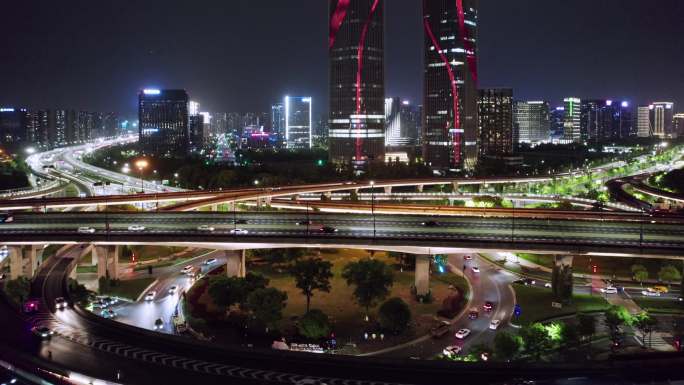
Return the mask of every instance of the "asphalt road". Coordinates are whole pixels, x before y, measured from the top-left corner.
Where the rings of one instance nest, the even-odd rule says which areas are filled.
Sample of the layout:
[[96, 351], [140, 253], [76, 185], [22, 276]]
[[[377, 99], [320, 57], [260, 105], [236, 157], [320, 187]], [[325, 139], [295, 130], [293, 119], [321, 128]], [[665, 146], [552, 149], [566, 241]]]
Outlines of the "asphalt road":
[[[310, 237], [337, 239], [362, 238], [460, 240], [494, 242], [518, 242], [567, 245], [596, 245], [622, 247], [655, 247], [679, 250], [684, 248], [684, 224], [663, 224], [566, 220], [449, 217], [434, 218], [436, 225], [425, 225], [426, 216], [385, 215], [360, 215], [346, 214], [264, 213], [100, 213], [61, 213], [41, 214], [17, 213], [13, 222], [0, 225], [0, 235], [18, 238], [29, 236], [56, 235], [70, 238], [69, 234], [76, 235], [79, 240], [92, 234], [78, 234], [78, 227], [92, 227], [96, 232], [91, 236], [114, 235], [166, 236], [183, 235], [188, 242], [194, 237], [224, 240], [237, 237]], [[335, 228], [334, 234], [321, 231], [322, 225]], [[145, 229], [137, 231], [130, 230], [129, 225], [143, 225]], [[230, 234], [233, 229], [247, 230], [247, 234]], [[215, 227], [214, 231], [199, 230], [200, 225]], [[311, 225], [297, 224], [307, 219], [311, 220]], [[235, 225], [235, 219], [242, 222]]]

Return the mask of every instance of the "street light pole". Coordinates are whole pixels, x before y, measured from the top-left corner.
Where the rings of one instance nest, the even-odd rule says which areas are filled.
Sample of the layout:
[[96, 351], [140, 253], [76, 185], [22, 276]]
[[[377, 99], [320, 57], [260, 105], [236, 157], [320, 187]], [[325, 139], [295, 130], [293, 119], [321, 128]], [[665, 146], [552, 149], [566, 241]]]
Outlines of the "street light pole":
[[373, 236], [375, 239], [376, 235], [376, 222], [374, 212], [374, 188], [375, 182], [371, 180], [370, 184], [371, 188], [371, 206], [373, 225]]

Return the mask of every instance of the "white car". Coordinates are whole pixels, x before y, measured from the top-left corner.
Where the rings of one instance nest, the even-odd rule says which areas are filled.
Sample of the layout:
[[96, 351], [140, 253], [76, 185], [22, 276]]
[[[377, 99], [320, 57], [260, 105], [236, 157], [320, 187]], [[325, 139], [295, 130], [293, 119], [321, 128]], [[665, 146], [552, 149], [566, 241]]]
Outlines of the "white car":
[[197, 229], [198, 231], [213, 232], [215, 231], [215, 228], [211, 226], [207, 225], [201, 225], [197, 227]]
[[480, 270], [478, 266], [473, 266], [472, 269], [473, 273], [480, 273]]
[[446, 347], [443, 351], [443, 355], [450, 358], [455, 356], [459, 354], [460, 353], [462, 349], [460, 346], [456, 345]]
[[145, 226], [139, 225], [132, 225], [128, 227], [128, 231], [143, 231], [145, 230]]
[[455, 333], [455, 337], [459, 339], [464, 339], [470, 335], [471, 331], [472, 330], [466, 329], [465, 328], [459, 330]]
[[642, 291], [642, 293], [643, 296], [656, 297], [660, 297], [661, 295], [661, 293], [657, 291], [652, 291], [646, 290]]
[[175, 294], [178, 290], [178, 286], [176, 285], [172, 285], [169, 289], [169, 294]]
[[211, 265], [217, 262], [217, 259], [215, 258], [209, 258], [211, 259], [207, 259], [204, 263], [206, 265]]
[[184, 274], [188, 274], [193, 270], [193, 266], [189, 265], [187, 266], [185, 266], [182, 270], [181, 268], [181, 273]]
[[79, 227], [77, 231], [79, 232], [77, 233], [87, 234], [91, 234], [96, 232], [96, 230], [94, 228], [90, 227]]
[[60, 309], [65, 309], [67, 306], [67, 302], [63, 297], [59, 297], [55, 299], [55, 309], [59, 310]]
[[153, 301], [156, 296], [156, 291], [150, 291], [144, 296], [145, 301]]
[[502, 320], [496, 319], [495, 319], [490, 322], [489, 329], [493, 330], [497, 330], [500, 325], [501, 321]]
[[552, 288], [552, 284], [549, 282], [548, 282], [544, 284], [544, 287], [547, 288]]
[[248, 230], [242, 229], [236, 228], [238, 229], [234, 229], [230, 230], [230, 232], [231, 234], [242, 235], [248, 234]]
[[618, 292], [617, 288], [610, 286], [606, 287], [599, 290], [603, 293], [608, 294], [617, 294]]

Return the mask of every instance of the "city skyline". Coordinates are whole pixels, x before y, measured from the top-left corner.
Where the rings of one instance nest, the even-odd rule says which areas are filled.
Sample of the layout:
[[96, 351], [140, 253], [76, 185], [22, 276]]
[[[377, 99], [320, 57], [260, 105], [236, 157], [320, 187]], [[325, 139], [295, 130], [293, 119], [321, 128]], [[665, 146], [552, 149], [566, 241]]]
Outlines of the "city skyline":
[[[139, 27], [146, 37], [133, 45], [132, 19], [121, 5], [113, 9], [83, 5], [70, 15], [56, 11], [63, 21], [49, 31], [37, 25], [53, 14], [51, 5], [41, 6], [39, 13], [31, 5], [13, 4], [6, 9], [10, 22], [2, 26], [4, 36], [12, 36], [13, 20], [28, 22], [32, 33], [7, 39], [8, 70], [0, 74], [6, 93], [0, 94], [0, 104], [25, 107], [43, 107], [112, 111], [127, 116], [135, 114], [137, 90], [148, 87], [185, 89], [213, 111], [265, 111], [285, 94], [307, 94], [320, 101], [321, 113], [327, 108], [326, 4], [308, 3], [306, 8], [277, 5], [249, 7], [247, 3], [238, 1], [230, 11], [223, 5], [209, 3], [190, 12], [190, 20], [204, 20], [209, 26], [190, 23], [184, 33], [158, 28], [179, 19], [188, 9], [173, 7], [166, 23], [147, 16], [148, 22]], [[684, 98], [684, 80], [677, 73], [676, 63], [681, 63], [683, 54], [677, 50], [677, 32], [682, 30], [674, 17], [683, 6], [675, 1], [649, 8], [640, 7], [638, 1], [608, 1], [583, 15], [584, 2], [562, 5], [529, 0], [523, 14], [513, 5], [481, 3], [479, 51], [480, 88], [503, 87], [513, 88], [518, 100], [550, 100], [552, 106], [561, 105], [563, 98], [572, 95], [585, 99], [613, 98], [630, 101], [634, 105], [666, 100], [679, 105]], [[422, 35], [421, 4], [404, 1], [387, 2], [386, 29], [387, 36], [386, 97], [397, 96], [417, 104], [422, 103]], [[263, 41], [271, 30], [283, 26], [283, 19], [298, 21], [281, 36], [301, 42], [274, 69], [268, 57], [284, 54], [278, 46], [264, 52], [245, 45], [233, 36], [241, 23], [227, 23], [223, 29], [210, 25], [218, 16], [230, 20], [237, 15], [247, 19], [258, 14], [274, 26], [252, 32], [258, 41]], [[78, 27], [91, 33], [78, 35], [68, 21], [71, 17], [88, 18], [104, 11], [113, 11], [113, 21], [100, 25], [87, 23]], [[186, 53], [184, 46], [190, 51], [202, 51], [202, 61], [175, 60]], [[586, 50], [599, 53], [605, 58], [599, 64], [587, 55], [572, 55]], [[90, 52], [86, 58], [80, 50], [66, 56], [69, 46], [74, 43]], [[136, 11], [143, 15], [152, 15], [155, 5], [150, 2]], [[636, 19], [653, 21], [648, 28], [628, 23]], [[616, 36], [624, 38], [619, 45], [600, 44]], [[256, 90], [251, 83], [262, 80], [269, 88]], [[252, 59], [237, 61], [230, 53], [245, 50], [241, 57]], [[648, 55], [630, 55], [632, 48], [652, 53]], [[159, 40], [173, 41], [193, 43], [169, 46]], [[117, 59], [105, 62], [98, 57], [110, 53]], [[602, 18], [601, 27], [591, 21]], [[170, 39], [164, 40], [160, 31], [164, 31]], [[521, 31], [511, 35], [506, 29]], [[47, 39], [54, 44], [40, 45]], [[54, 86], [45, 90], [46, 81]], [[591, 81], [598, 76], [602, 82]], [[517, 18], [507, 17], [513, 12]]]

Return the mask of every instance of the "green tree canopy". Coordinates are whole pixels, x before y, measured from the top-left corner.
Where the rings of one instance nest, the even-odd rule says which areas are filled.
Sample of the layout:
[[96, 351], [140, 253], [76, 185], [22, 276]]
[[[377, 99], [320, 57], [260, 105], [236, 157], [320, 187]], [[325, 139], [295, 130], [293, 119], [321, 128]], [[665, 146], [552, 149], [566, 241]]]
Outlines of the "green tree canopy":
[[411, 312], [409, 306], [401, 298], [395, 297], [389, 299], [380, 306], [379, 311], [379, 323], [382, 328], [396, 335], [403, 333], [408, 327], [411, 317]]
[[342, 275], [346, 280], [348, 285], [356, 285], [353, 295], [359, 305], [365, 308], [367, 314], [370, 307], [374, 306], [380, 301], [384, 300], [387, 296], [393, 283], [393, 273], [390, 267], [384, 263], [374, 259], [367, 258], [356, 262], [352, 262], [346, 265], [343, 270]]
[[30, 292], [31, 284], [29, 280], [25, 277], [20, 277], [13, 280], [8, 281], [5, 285], [5, 291], [10, 299], [21, 305], [25, 301], [28, 299]]
[[269, 328], [274, 327], [277, 321], [282, 320], [282, 310], [286, 307], [287, 293], [286, 293], [274, 288], [260, 288], [248, 294], [246, 302], [246, 308], [251, 311], [252, 315], [257, 319], [264, 323]]
[[221, 276], [214, 276], [210, 278], [208, 286], [208, 292], [215, 305], [226, 308], [236, 305], [243, 305], [250, 293], [258, 289], [264, 288], [268, 285], [269, 280], [258, 274], [248, 273], [245, 278]]
[[333, 276], [331, 271], [332, 267], [332, 263], [318, 258], [308, 258], [310, 259], [299, 260], [290, 268], [290, 272], [294, 277], [296, 285], [306, 297], [306, 311], [309, 312], [310, 306], [310, 301], [314, 291], [330, 292], [330, 280]]
[[681, 274], [679, 270], [675, 266], [671, 265], [664, 265], [660, 270], [658, 274], [660, 280], [668, 283], [681, 280]]
[[325, 313], [318, 309], [311, 309], [299, 320], [298, 329], [300, 334], [305, 337], [316, 340], [329, 336], [331, 332], [331, 327], [328, 316]]
[[523, 327], [519, 332], [524, 344], [524, 351], [537, 361], [545, 351], [551, 347], [551, 341], [545, 327], [540, 323], [534, 323]]
[[631, 266], [631, 269], [634, 279], [639, 282], [642, 283], [648, 279], [649, 275], [648, 271], [644, 265], [640, 264], [635, 264]]
[[612, 329], [624, 324], [630, 325], [632, 321], [632, 317], [629, 313], [626, 308], [621, 306], [613, 305], [605, 310], [604, 314], [606, 325], [607, 326]]
[[494, 352], [494, 359], [501, 361], [511, 361], [516, 359], [522, 347], [523, 342], [521, 337], [505, 331], [503, 331], [496, 334], [493, 342]]

